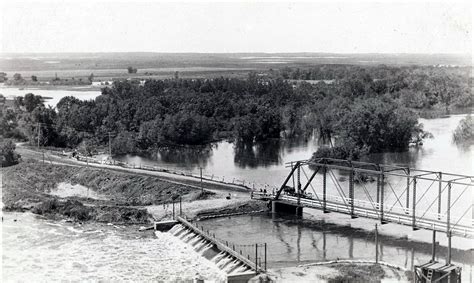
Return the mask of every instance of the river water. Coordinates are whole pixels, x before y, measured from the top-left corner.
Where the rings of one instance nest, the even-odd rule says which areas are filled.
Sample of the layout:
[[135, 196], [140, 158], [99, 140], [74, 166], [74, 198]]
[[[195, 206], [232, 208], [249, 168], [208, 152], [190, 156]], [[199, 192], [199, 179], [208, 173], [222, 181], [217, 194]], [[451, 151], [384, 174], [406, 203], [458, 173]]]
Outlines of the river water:
[[[303, 219], [296, 219], [290, 216], [266, 214], [235, 216], [200, 221], [199, 225], [215, 234], [215, 238], [230, 239], [236, 246], [267, 242], [267, 265], [269, 269], [274, 269], [308, 263], [341, 259], [366, 260], [375, 260], [375, 237], [374, 230], [357, 229], [346, 226], [336, 225], [321, 221], [317, 218], [305, 215]], [[416, 243], [408, 240], [379, 235], [379, 260], [391, 263], [409, 270], [413, 270], [413, 265], [423, 264], [431, 260], [431, 245], [427, 243]], [[452, 255], [452, 263], [462, 267], [462, 273], [463, 281], [473, 282], [473, 250], [460, 250], [454, 249]], [[447, 252], [446, 248], [438, 246], [437, 260], [444, 263]], [[244, 250], [244, 255], [249, 251]]]
[[95, 281], [171, 281], [192, 280], [198, 278], [221, 282], [225, 280], [225, 274], [213, 264], [194, 251], [192, 247], [187, 245], [169, 233], [159, 233], [155, 236], [153, 231], [138, 232], [138, 226], [118, 226], [102, 224], [86, 224], [82, 225], [42, 219], [30, 213], [3, 213], [2, 232], [2, 282]]
[[[137, 165], [147, 165], [167, 167], [187, 171], [191, 171], [198, 175], [201, 166], [205, 175], [213, 175], [219, 179], [229, 181], [235, 179], [244, 180], [250, 183], [265, 183], [272, 186], [279, 186], [290, 171], [285, 167], [285, 163], [293, 161], [309, 159], [319, 146], [317, 138], [314, 137], [306, 140], [290, 141], [272, 141], [252, 146], [239, 145], [226, 141], [217, 142], [208, 147], [197, 149], [163, 149], [153, 154], [145, 156], [131, 155], [118, 156], [114, 159]], [[371, 155], [368, 161], [378, 163], [407, 165], [413, 168], [472, 175], [473, 171], [472, 159], [474, 152], [474, 145], [464, 146], [457, 145], [452, 142], [452, 133], [460, 121], [467, 114], [459, 114], [444, 118], [430, 119], [420, 119], [425, 129], [433, 134], [434, 138], [426, 140], [422, 146], [412, 147], [406, 152], [396, 152]]]
[[101, 90], [88, 90], [91, 88], [89, 86], [83, 87], [70, 87], [66, 90], [56, 89], [28, 88], [23, 89], [3, 86], [3, 82], [0, 86], [0, 93], [6, 97], [12, 97], [23, 96], [28, 93], [32, 93], [46, 98], [44, 103], [48, 106], [55, 107], [60, 100], [62, 98], [66, 96], [73, 96], [79, 99], [84, 100], [89, 100], [93, 99], [101, 94]]
[[[197, 278], [218, 279], [222, 278], [220, 271], [181, 242], [167, 234], [155, 236], [141, 232], [135, 232], [138, 227], [119, 227], [95, 224], [80, 225], [40, 219], [30, 214], [5, 213], [2, 225], [3, 270], [2, 281], [101, 280], [173, 280]], [[269, 246], [268, 259], [269, 267], [276, 268], [310, 262], [337, 259], [373, 259], [375, 252], [373, 236], [369, 229], [362, 230], [320, 223], [318, 219], [305, 215], [304, 219], [297, 220], [261, 214], [254, 216], [243, 216], [208, 220], [202, 223], [223, 239], [244, 244], [266, 241]], [[148, 156], [124, 155], [115, 158], [130, 163], [175, 168], [197, 174], [202, 166], [205, 175], [227, 181], [237, 180], [278, 187], [288, 174], [288, 169], [284, 166], [286, 162], [307, 159], [320, 147], [315, 137], [307, 140], [291, 141], [274, 141], [249, 147], [241, 146], [225, 141], [218, 142], [209, 147], [198, 149], [167, 149]], [[420, 119], [426, 130], [434, 135], [433, 139], [426, 140], [423, 146], [410, 148], [406, 153], [387, 153], [371, 156], [369, 161], [392, 164], [405, 164], [415, 168], [473, 175], [473, 146], [458, 146], [452, 143], [452, 132], [464, 115], [453, 115], [446, 118], [430, 119]], [[408, 241], [398, 241], [388, 237], [382, 237], [380, 252], [382, 260], [410, 269], [413, 265], [427, 261], [430, 257], [430, 246], [425, 244], [413, 244]], [[100, 93], [40, 90], [8, 91], [4, 87], [0, 92], [6, 95], [23, 95], [28, 92], [55, 98], [53, 105], [63, 96], [72, 95], [85, 99], [93, 98]], [[472, 253], [468, 251], [454, 250], [453, 261], [463, 267], [463, 279], [472, 281]], [[472, 199], [464, 198], [465, 203], [472, 203]]]

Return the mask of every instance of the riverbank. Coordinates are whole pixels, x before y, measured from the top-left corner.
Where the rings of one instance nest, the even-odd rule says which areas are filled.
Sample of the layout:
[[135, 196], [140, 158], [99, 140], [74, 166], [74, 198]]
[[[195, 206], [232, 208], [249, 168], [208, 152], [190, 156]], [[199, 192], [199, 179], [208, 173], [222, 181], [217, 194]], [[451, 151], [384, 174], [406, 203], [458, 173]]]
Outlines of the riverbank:
[[143, 223], [151, 223], [154, 216], [147, 211], [147, 206], [169, 203], [180, 198], [186, 202], [213, 197], [214, 193], [207, 191], [203, 193], [189, 186], [174, 184], [154, 177], [134, 175], [110, 170], [93, 168], [83, 168], [76, 166], [52, 164], [43, 164], [37, 161], [31, 160], [3, 169], [3, 211], [28, 211], [54, 219], [67, 219], [73, 221], [91, 221], [132, 224]]

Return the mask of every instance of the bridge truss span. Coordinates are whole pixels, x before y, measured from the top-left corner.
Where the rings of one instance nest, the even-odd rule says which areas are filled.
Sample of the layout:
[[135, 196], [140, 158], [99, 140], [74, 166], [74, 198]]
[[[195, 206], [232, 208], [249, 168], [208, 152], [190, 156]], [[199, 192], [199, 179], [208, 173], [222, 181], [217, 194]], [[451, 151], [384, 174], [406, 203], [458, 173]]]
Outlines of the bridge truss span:
[[335, 212], [348, 214], [353, 218], [361, 217], [377, 219], [383, 224], [388, 222], [411, 226], [414, 230], [425, 229], [446, 233], [449, 238], [453, 235], [474, 239], [473, 212], [473, 198], [474, 176], [456, 174], [417, 169], [402, 166], [381, 164], [326, 158], [321, 158], [314, 160], [304, 160], [289, 163], [290, 172], [280, 188], [270, 196], [255, 195], [254, 197], [266, 198], [299, 206], [318, 209], [328, 212]]

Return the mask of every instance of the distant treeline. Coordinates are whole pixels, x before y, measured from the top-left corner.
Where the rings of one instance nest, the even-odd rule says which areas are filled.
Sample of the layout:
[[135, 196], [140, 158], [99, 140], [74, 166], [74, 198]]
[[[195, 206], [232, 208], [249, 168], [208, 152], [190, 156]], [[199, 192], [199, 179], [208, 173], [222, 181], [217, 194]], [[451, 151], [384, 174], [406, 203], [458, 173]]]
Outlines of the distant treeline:
[[322, 65], [306, 69], [294, 68], [286, 68], [270, 72], [275, 76], [280, 76], [286, 79], [301, 80], [335, 80], [340, 84], [351, 84], [347, 89], [357, 95], [375, 92], [381, 94], [389, 92], [394, 99], [399, 99], [406, 107], [418, 109], [427, 109], [437, 107], [442, 107], [449, 110], [449, 107], [469, 107], [473, 105], [471, 67], [447, 67], [425, 66], [402, 66], [398, 67], [381, 65], [375, 66], [335, 65]]
[[39, 81], [37, 76], [33, 75], [28, 79], [24, 78], [20, 73], [15, 73], [11, 79], [8, 78], [6, 73], [0, 71], [0, 82], [4, 82], [5, 86], [29, 86], [52, 85], [70, 86], [85, 85], [91, 85], [94, 77], [92, 73], [86, 79], [80, 78], [60, 78], [56, 76], [52, 79], [48, 81]]
[[[427, 136], [418, 123], [414, 109], [450, 108], [473, 105], [469, 94], [472, 87], [465, 69], [457, 68], [411, 67], [388, 67], [384, 66], [363, 68], [358, 66], [325, 65], [305, 70], [292, 69], [272, 70], [261, 73], [250, 72], [247, 79], [228, 78], [147, 80], [144, 84], [131, 81], [115, 81], [111, 87], [104, 88], [101, 95], [94, 100], [82, 101], [72, 97], [65, 97], [58, 104], [55, 110], [43, 107], [40, 102], [36, 105], [31, 105], [32, 97], [15, 102], [16, 108], [1, 112], [5, 135], [21, 133], [31, 140], [36, 140], [37, 131], [34, 126], [39, 122], [42, 126], [41, 144], [62, 147], [79, 147], [87, 149], [107, 144], [110, 132], [112, 139], [112, 149], [114, 153], [129, 153], [165, 145], [194, 145], [205, 144], [217, 139], [231, 137], [245, 143], [252, 143], [280, 137], [298, 137], [310, 135], [314, 130], [334, 146], [332, 150], [320, 154], [356, 158], [363, 153], [406, 149], [410, 142], [419, 142]], [[330, 83], [306, 83], [305, 79], [335, 79]], [[299, 79], [296, 83], [287, 79]]]

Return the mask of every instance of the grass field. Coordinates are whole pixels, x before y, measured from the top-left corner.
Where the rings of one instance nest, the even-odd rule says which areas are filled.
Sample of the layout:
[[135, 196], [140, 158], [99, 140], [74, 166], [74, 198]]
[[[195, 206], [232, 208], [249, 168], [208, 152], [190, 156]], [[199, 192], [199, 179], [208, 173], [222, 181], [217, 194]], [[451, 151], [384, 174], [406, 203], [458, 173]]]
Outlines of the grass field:
[[[431, 55], [415, 54], [341, 54], [319, 53], [280, 53], [276, 54], [262, 53], [134, 53], [61, 53], [23, 54], [17, 53], [11, 54], [5, 53], [0, 56], [0, 72], [6, 72], [10, 79], [15, 73], [19, 73], [28, 78], [34, 75], [40, 80], [49, 80], [57, 76], [61, 78], [86, 78], [93, 72], [95, 81], [108, 80], [115, 78], [171, 78], [177, 70], [182, 78], [207, 78], [223, 76], [228, 77], [244, 77], [250, 71], [265, 71], [271, 69], [279, 69], [285, 67], [295, 67], [304, 68], [322, 64], [379, 65], [379, 64], [394, 65], [465, 65], [470, 64], [470, 57], [466, 55], [435, 54]], [[127, 70], [129, 66], [139, 69], [136, 74], [128, 74]]]

